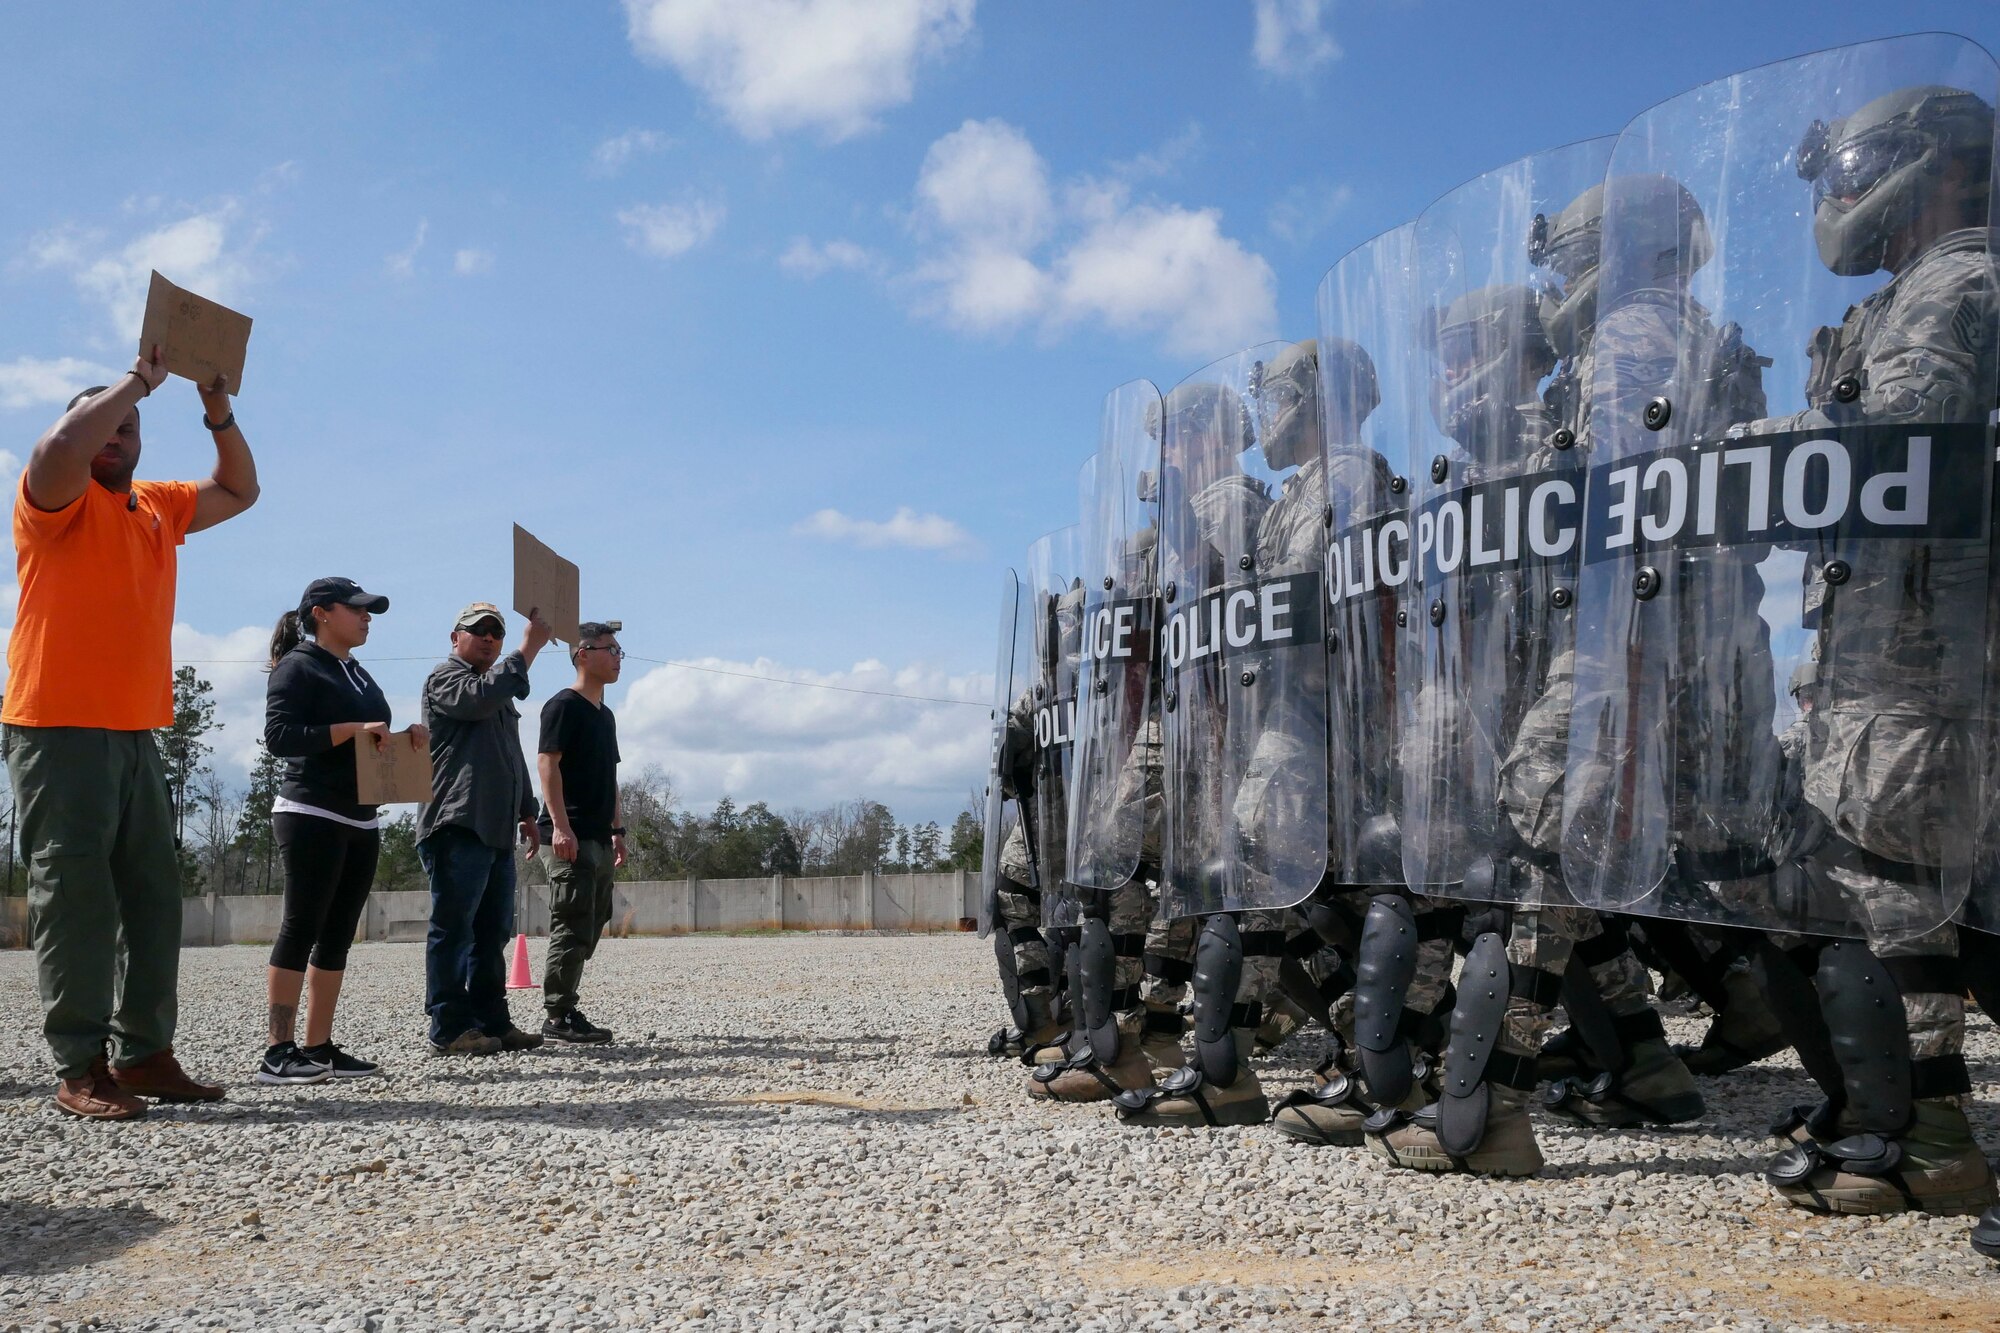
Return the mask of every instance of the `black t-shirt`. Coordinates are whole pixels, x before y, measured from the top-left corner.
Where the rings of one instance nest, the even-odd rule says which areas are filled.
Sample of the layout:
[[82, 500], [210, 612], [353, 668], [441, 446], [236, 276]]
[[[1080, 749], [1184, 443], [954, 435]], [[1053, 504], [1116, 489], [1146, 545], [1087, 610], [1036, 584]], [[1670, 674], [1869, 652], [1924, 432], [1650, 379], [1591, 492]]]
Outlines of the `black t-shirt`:
[[[560, 754], [558, 764], [571, 831], [579, 838], [608, 842], [616, 808], [618, 750], [614, 716], [608, 706], [596, 706], [573, 689], [563, 689], [542, 707], [538, 752]], [[544, 839], [552, 835], [552, 823], [545, 803], [537, 821]]]

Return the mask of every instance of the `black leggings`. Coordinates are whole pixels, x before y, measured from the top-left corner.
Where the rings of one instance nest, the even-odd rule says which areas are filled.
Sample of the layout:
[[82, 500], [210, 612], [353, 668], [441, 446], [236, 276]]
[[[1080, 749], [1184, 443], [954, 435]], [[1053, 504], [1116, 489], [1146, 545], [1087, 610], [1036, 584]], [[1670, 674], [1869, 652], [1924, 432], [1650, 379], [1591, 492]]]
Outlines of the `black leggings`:
[[274, 832], [282, 857], [285, 884], [282, 922], [270, 956], [271, 967], [303, 972], [308, 962], [322, 971], [343, 971], [374, 877], [380, 846], [380, 830], [356, 828], [314, 815], [279, 812], [273, 815]]

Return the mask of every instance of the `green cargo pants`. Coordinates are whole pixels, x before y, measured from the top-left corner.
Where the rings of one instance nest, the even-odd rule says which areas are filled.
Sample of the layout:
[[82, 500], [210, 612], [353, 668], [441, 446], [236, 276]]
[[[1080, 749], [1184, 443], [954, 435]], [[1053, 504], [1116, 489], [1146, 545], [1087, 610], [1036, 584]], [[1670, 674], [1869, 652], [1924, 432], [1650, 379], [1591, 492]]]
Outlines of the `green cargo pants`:
[[82, 1075], [110, 1040], [113, 1064], [130, 1064], [171, 1046], [176, 1024], [182, 903], [168, 786], [152, 732], [70, 727], [39, 728], [8, 725], [0, 739], [18, 811], [20, 841], [29, 876], [29, 921], [44, 1012], [44, 1033], [62, 1077]]
[[550, 1018], [560, 1019], [576, 1008], [584, 963], [591, 958], [613, 911], [614, 851], [610, 842], [579, 837], [574, 861], [559, 860], [551, 848], [545, 845], [539, 853], [550, 883], [551, 928], [544, 972], [545, 1011]]

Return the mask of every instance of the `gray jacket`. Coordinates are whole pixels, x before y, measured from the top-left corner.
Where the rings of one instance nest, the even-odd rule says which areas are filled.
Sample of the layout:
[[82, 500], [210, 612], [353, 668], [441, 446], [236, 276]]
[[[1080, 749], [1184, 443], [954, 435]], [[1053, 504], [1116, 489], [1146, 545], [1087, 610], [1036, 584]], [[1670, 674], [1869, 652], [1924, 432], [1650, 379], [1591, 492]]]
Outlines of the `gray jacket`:
[[537, 807], [519, 733], [520, 715], [515, 701], [527, 697], [530, 688], [526, 660], [519, 651], [509, 653], [483, 676], [454, 654], [435, 668], [424, 684], [422, 710], [429, 736], [433, 766], [432, 801], [423, 807], [418, 820], [419, 841], [444, 826], [458, 826], [473, 832], [488, 847], [512, 850], [520, 821], [534, 819]]

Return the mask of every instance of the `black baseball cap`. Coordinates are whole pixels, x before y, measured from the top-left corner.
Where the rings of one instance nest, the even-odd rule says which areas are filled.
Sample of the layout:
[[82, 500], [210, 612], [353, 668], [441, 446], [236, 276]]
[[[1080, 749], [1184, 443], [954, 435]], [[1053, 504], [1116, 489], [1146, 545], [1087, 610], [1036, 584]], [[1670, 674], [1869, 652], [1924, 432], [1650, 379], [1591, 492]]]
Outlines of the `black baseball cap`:
[[299, 614], [303, 620], [312, 607], [342, 604], [364, 609], [373, 614], [386, 612], [390, 604], [388, 597], [367, 592], [351, 579], [340, 577], [326, 577], [313, 580], [307, 587], [299, 603]]

